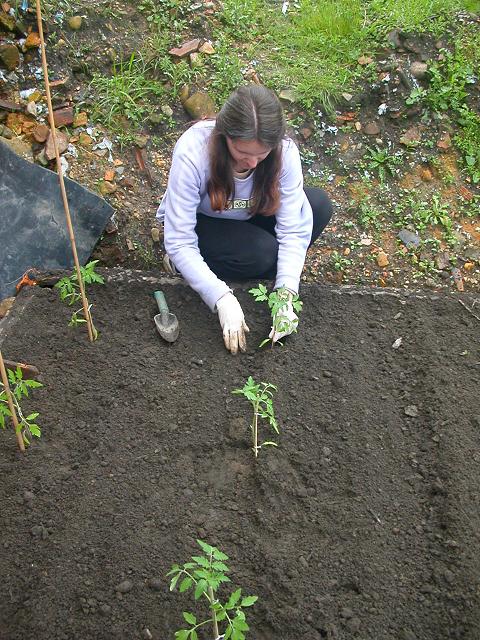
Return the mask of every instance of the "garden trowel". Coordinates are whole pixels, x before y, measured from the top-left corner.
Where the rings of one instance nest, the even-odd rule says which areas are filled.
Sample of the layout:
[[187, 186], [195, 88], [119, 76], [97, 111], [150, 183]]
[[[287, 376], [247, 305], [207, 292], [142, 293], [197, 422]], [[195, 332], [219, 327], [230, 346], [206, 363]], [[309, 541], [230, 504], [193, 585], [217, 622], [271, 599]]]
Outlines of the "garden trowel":
[[157, 303], [160, 313], [154, 316], [155, 325], [160, 335], [168, 342], [173, 342], [178, 338], [179, 332], [179, 324], [176, 316], [170, 312], [163, 291], [154, 291], [154, 297]]

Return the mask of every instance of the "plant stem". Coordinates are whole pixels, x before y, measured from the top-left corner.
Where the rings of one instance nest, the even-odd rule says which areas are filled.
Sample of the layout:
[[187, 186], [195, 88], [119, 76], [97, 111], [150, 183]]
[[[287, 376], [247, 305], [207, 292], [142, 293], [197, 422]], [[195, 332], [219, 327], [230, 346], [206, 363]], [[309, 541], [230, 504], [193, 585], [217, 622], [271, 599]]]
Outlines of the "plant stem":
[[216, 640], [219, 636], [218, 626], [217, 622], [216, 613], [213, 607], [214, 599], [214, 595], [213, 590], [211, 586], [208, 587], [208, 592], [210, 600], [212, 605], [211, 609], [212, 613], [212, 617], [214, 633], [214, 640]]
[[254, 413], [253, 430], [253, 446], [254, 452], [256, 459], [258, 456], [258, 404], [257, 406], [256, 404]]
[[21, 428], [18, 422], [17, 416], [14, 405], [14, 397], [10, 389], [8, 378], [2, 355], [0, 350], [0, 373], [6, 396], [7, 402], [10, 412], [16, 435], [18, 446], [21, 452], [25, 452], [25, 446], [21, 432]]

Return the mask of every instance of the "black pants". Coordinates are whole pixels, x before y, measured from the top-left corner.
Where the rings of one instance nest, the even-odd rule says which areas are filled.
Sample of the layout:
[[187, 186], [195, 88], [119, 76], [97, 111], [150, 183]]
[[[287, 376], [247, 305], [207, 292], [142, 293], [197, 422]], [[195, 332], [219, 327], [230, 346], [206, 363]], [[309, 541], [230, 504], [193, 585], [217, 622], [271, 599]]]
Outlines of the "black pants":
[[[201, 214], [197, 214], [197, 224], [195, 229], [198, 239], [200, 253], [212, 271], [220, 278], [226, 280], [275, 279], [277, 266], [278, 244], [274, 229], [276, 221], [275, 216], [255, 216], [248, 221], [214, 218]], [[332, 215], [332, 205], [326, 193], [322, 189], [306, 187], [305, 193], [313, 211], [313, 227], [310, 245], [315, 241], [327, 225]]]

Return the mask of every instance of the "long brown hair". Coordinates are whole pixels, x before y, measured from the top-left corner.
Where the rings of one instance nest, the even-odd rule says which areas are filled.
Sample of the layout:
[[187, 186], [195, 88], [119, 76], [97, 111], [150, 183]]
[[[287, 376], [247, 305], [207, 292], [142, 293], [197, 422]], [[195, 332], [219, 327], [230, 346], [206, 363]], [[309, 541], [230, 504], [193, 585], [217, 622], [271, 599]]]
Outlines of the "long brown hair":
[[210, 168], [210, 179], [207, 186], [212, 209], [218, 211], [225, 209], [228, 201], [235, 191], [233, 173], [232, 159], [227, 146], [226, 138], [254, 141], [272, 149], [267, 157], [259, 163], [255, 169], [251, 214], [274, 215], [280, 204], [279, 179], [281, 168], [282, 140], [285, 134], [285, 123], [281, 104], [274, 93], [262, 85], [250, 85], [238, 88], [227, 100], [218, 114], [209, 144]]

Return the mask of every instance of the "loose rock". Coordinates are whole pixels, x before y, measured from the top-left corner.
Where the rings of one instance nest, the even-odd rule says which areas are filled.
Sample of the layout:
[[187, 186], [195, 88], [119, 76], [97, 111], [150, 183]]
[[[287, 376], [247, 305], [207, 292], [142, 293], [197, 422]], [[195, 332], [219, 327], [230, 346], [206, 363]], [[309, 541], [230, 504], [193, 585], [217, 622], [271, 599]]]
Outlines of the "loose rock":
[[[57, 144], [58, 150], [60, 154], [64, 152], [68, 148], [69, 140], [68, 136], [64, 133], [56, 129], [55, 137]], [[46, 141], [45, 152], [46, 157], [49, 161], [55, 158], [54, 141], [52, 131], [49, 131], [48, 136]]]
[[365, 125], [363, 129], [366, 135], [379, 135], [381, 130], [377, 122], [370, 122]]
[[389, 260], [387, 254], [383, 251], [379, 251], [377, 254], [376, 258], [378, 266], [383, 268], [389, 264]]
[[198, 51], [200, 44], [200, 39], [196, 38], [185, 43], [179, 47], [173, 48], [169, 50], [169, 54], [175, 57], [179, 58], [183, 58], [189, 55], [194, 52]]
[[82, 16], [76, 15], [77, 16], [73, 16], [68, 19], [67, 23], [70, 29], [76, 31], [80, 29], [83, 21]]
[[215, 104], [208, 94], [201, 92], [196, 92], [183, 103], [184, 108], [191, 117], [197, 120], [215, 116], [216, 109]]
[[133, 582], [127, 579], [118, 584], [115, 588], [115, 591], [121, 593], [127, 593], [132, 590], [133, 586]]
[[423, 62], [416, 61], [411, 64], [410, 69], [411, 74], [417, 79], [424, 79], [426, 76], [428, 68], [427, 64]]
[[20, 54], [18, 49], [15, 45], [9, 44], [0, 44], [0, 62], [5, 66], [8, 71], [12, 71], [18, 67], [20, 63]]

